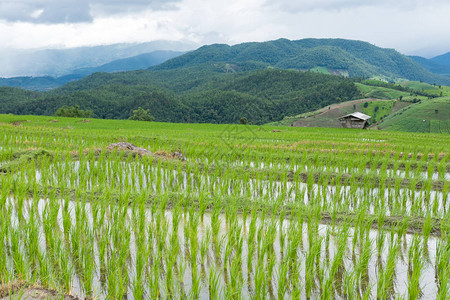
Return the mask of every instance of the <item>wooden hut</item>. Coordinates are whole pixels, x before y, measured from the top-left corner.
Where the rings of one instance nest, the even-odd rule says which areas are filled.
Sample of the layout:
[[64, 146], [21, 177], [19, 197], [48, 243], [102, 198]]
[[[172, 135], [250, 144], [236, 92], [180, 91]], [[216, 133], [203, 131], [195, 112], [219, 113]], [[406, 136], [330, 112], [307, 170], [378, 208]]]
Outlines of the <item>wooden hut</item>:
[[351, 128], [362, 129], [366, 127], [368, 123], [368, 121], [371, 117], [367, 115], [360, 112], [355, 112], [350, 114], [343, 116], [338, 119], [340, 122], [343, 128]]

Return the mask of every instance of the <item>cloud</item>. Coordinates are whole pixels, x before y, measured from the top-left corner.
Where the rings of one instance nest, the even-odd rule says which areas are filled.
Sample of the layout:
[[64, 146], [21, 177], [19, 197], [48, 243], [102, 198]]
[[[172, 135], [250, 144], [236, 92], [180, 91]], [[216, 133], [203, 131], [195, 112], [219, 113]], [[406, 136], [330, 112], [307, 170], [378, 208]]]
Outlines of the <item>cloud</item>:
[[[450, 2], [446, 0], [399, 0], [394, 2], [387, 0], [228, 0], [225, 6], [223, 0], [130, 0], [126, 2], [122, 0], [77, 0], [76, 5], [74, 0], [21, 0], [6, 2], [0, 0], [0, 47], [18, 48], [55, 47], [74, 47], [127, 42], [141, 42], [159, 40], [189, 40], [200, 44], [223, 43], [234, 44], [251, 41], [262, 41], [284, 38], [294, 40], [304, 38], [347, 38], [367, 41], [381, 47], [394, 48], [403, 53], [410, 53], [416, 49], [432, 46], [434, 51], [426, 51], [427, 55], [436, 55], [450, 50], [450, 17]], [[2, 21], [1, 19], [22, 20], [22, 22]]]
[[121, 0], [31, 0], [13, 1], [15, 0], [3, 1], [0, 0], [0, 20], [4, 20], [10, 22], [22, 22], [48, 24], [73, 23], [92, 22], [95, 16], [101, 16], [122, 15], [149, 9], [158, 10], [175, 9], [173, 4], [182, 0], [129, 0], [125, 1]]
[[265, 6], [271, 7], [277, 10], [293, 13], [316, 11], [339, 11], [364, 7], [373, 7], [371, 8], [383, 7], [389, 9], [399, 9], [405, 11], [411, 10], [421, 6], [427, 6], [441, 4], [446, 4], [448, 0], [398, 0], [394, 1], [390, 0], [313, 0], [315, 1], [307, 0], [299, 0], [295, 1], [289, 0], [266, 0], [264, 3]]

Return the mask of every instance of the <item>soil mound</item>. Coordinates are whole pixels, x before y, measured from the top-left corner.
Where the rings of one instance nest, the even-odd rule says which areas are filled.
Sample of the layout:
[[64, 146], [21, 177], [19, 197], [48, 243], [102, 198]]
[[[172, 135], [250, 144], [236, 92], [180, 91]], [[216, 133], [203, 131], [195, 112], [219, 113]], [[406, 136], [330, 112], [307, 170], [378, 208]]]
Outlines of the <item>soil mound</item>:
[[78, 297], [70, 295], [66, 295], [58, 292], [54, 290], [46, 289], [36, 285], [29, 284], [25, 282], [16, 282], [6, 285], [0, 285], [0, 300], [14, 299], [29, 300], [62, 300], [81, 300]]
[[111, 144], [106, 148], [109, 150], [116, 150], [114, 149], [121, 151], [131, 151], [136, 153], [140, 155], [141, 156], [152, 155], [152, 152], [144, 148], [141, 148], [134, 145], [130, 143], [124, 142], [118, 142], [120, 143], [115, 143]]

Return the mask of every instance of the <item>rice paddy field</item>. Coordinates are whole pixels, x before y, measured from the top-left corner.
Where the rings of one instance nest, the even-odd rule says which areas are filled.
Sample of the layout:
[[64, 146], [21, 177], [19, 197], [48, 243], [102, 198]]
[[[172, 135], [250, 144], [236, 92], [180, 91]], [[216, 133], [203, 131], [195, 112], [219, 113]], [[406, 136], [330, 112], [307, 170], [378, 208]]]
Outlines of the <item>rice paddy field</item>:
[[[11, 295], [16, 295], [12, 287], [21, 282], [88, 299], [444, 299], [450, 299], [450, 136], [446, 134], [427, 134], [336, 129], [303, 128], [235, 125], [181, 124], [0, 115], [0, 281], [4, 290], [9, 286]], [[114, 148], [113, 143], [126, 142], [150, 151]]]

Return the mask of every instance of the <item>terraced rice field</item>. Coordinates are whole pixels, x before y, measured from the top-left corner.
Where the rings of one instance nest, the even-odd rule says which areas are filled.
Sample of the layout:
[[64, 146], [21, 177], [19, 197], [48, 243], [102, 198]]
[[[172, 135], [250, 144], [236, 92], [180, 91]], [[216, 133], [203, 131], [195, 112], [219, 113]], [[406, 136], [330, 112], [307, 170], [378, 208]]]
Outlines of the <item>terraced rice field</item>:
[[[286, 128], [278, 132], [267, 126], [181, 124], [73, 119], [2, 115], [0, 122], [0, 282], [10, 295], [20, 295], [13, 287], [21, 282], [81, 298], [140, 299], [174, 298], [203, 299], [319, 299], [425, 299], [450, 297], [450, 196], [450, 135], [417, 134], [340, 129]], [[116, 142], [126, 142], [147, 149], [149, 153], [111, 147]]]

